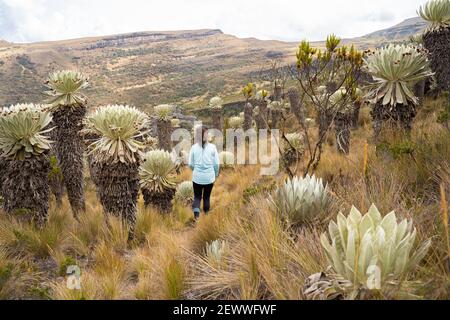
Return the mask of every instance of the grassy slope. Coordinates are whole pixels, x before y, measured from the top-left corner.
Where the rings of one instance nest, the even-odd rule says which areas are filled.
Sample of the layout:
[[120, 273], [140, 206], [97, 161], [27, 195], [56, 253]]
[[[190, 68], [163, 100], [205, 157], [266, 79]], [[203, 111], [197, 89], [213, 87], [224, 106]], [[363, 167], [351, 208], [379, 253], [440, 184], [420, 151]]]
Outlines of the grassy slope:
[[[413, 155], [376, 153], [375, 147], [371, 142], [370, 118], [364, 109], [360, 118], [361, 128], [353, 132], [351, 154], [347, 157], [337, 154], [334, 145], [334, 137], [330, 137], [317, 174], [329, 182], [333, 195], [333, 205], [327, 212], [326, 218], [314, 224], [294, 231], [285, 228], [277, 216], [268, 208], [266, 190], [284, 178], [283, 173], [273, 179], [260, 177], [258, 167], [250, 166], [240, 167], [222, 172], [213, 194], [213, 211], [193, 228], [189, 208], [176, 205], [172, 214], [163, 216], [151, 209], [144, 210], [140, 201], [136, 242], [127, 243], [127, 231], [119, 221], [111, 218], [106, 227], [101, 207], [96, 198], [94, 188], [88, 183], [88, 210], [78, 223], [72, 219], [67, 200], [59, 210], [52, 205], [50, 223], [41, 232], [26, 224], [0, 214], [0, 297], [5, 299], [31, 297], [58, 299], [173, 299], [181, 298], [303, 299], [304, 279], [313, 273], [325, 270], [327, 265], [319, 240], [320, 233], [326, 230], [327, 222], [335, 217], [340, 210], [346, 213], [353, 204], [364, 212], [374, 202], [383, 214], [396, 210], [398, 216], [412, 218], [418, 230], [419, 241], [433, 237], [432, 250], [410, 278], [424, 283], [417, 292], [407, 287], [408, 292], [418, 294], [430, 299], [450, 299], [449, 291], [448, 254], [440, 207], [439, 184], [443, 185], [448, 195], [450, 188], [450, 170], [448, 160], [450, 149], [449, 132], [436, 122], [436, 115], [442, 103], [429, 101], [421, 109], [412, 134], [415, 150]], [[63, 276], [67, 265], [78, 264], [82, 270], [82, 291], [68, 290]], [[221, 263], [204, 256], [205, 244], [217, 239], [226, 240], [226, 249]], [[392, 133], [385, 138], [393, 145], [401, 145], [405, 138]], [[363, 174], [364, 152], [367, 141], [367, 174]], [[190, 178], [190, 172], [186, 169], [179, 177], [180, 182]], [[252, 197], [243, 197], [244, 190], [251, 191]], [[397, 292], [392, 292], [391, 298], [399, 297]], [[295, 170], [302, 172], [302, 163]]]

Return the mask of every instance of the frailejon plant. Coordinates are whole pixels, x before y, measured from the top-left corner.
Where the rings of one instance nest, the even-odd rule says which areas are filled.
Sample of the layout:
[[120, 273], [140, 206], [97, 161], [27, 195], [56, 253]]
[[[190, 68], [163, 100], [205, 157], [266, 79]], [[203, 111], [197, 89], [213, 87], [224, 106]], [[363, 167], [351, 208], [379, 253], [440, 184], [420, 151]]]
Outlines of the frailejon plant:
[[265, 101], [267, 102], [269, 94], [269, 92], [268, 91], [263, 89], [264, 90], [261, 90], [257, 91], [256, 95], [255, 96], [256, 100], [261, 101]]
[[334, 121], [335, 126], [336, 146], [338, 152], [348, 155], [350, 150], [350, 135], [352, 123], [352, 118], [354, 114], [352, 95], [347, 95], [346, 89], [342, 88], [330, 96], [330, 102], [334, 105], [337, 110]]
[[2, 192], [2, 187], [4, 179], [4, 173], [6, 168], [6, 164], [5, 161], [0, 158], [0, 206], [2, 205], [4, 198]]
[[252, 128], [253, 124], [253, 107], [251, 103], [250, 104], [250, 99], [254, 97], [256, 88], [254, 84], [250, 83], [249, 84], [243, 88], [242, 92], [245, 98], [244, 113], [242, 116], [243, 120], [243, 127], [244, 131], [246, 131]]
[[172, 128], [180, 128], [181, 126], [181, 120], [179, 119], [173, 119], [172, 118], [171, 123]]
[[216, 240], [206, 245], [206, 250], [205, 250], [207, 260], [214, 266], [216, 267], [220, 267], [223, 261], [224, 254], [226, 249], [227, 245], [226, 241], [222, 240]]
[[184, 205], [190, 205], [193, 203], [194, 199], [194, 192], [193, 185], [192, 181], [185, 181], [178, 185], [178, 186], [176, 190], [175, 197], [175, 201]]
[[295, 133], [286, 134], [285, 136], [291, 146], [297, 150], [297, 151], [302, 152], [304, 148], [304, 139], [302, 134], [297, 132]]
[[410, 131], [413, 120], [416, 114], [416, 107], [418, 103], [418, 99], [412, 91], [413, 85], [417, 82], [432, 75], [429, 66], [429, 62], [425, 54], [418, 48], [412, 46], [400, 45], [390, 45], [377, 51], [365, 60], [365, 65], [368, 72], [372, 75], [375, 82], [369, 85], [370, 91], [368, 95], [373, 105], [372, 115], [374, 119], [374, 128], [376, 136], [380, 133], [382, 122], [391, 119], [397, 121], [405, 130]]
[[291, 133], [285, 135], [286, 140], [283, 145], [283, 157], [286, 164], [290, 165], [298, 161], [304, 152], [304, 136], [300, 133]]
[[223, 130], [223, 116], [222, 112], [223, 106], [223, 100], [219, 97], [214, 97], [210, 100], [209, 104], [209, 108], [211, 109], [213, 125], [214, 129], [221, 130]]
[[253, 114], [255, 121], [256, 129], [258, 130], [262, 128], [263, 126], [263, 119], [260, 111], [260, 107], [259, 106], [255, 106], [257, 107], [253, 108]]
[[450, 0], [429, 0], [427, 4], [419, 9], [418, 13], [420, 17], [430, 23], [429, 27], [425, 32], [423, 36], [423, 42], [425, 47], [429, 52], [431, 63], [431, 68], [435, 73], [439, 89], [445, 91], [450, 91], [450, 55], [448, 54], [450, 51]]
[[245, 132], [253, 127], [253, 107], [251, 103], [249, 102], [247, 102], [244, 108], [244, 119], [243, 128]]
[[430, 23], [429, 29], [438, 29], [450, 26], [450, 1], [446, 0], [429, 0], [422, 8], [422, 5], [418, 11], [419, 16], [426, 21]]
[[305, 127], [305, 120], [304, 109], [301, 103], [300, 95], [298, 89], [294, 87], [290, 87], [288, 93], [289, 100], [290, 102], [290, 106], [292, 114], [296, 117], [297, 122], [303, 127]]
[[328, 274], [328, 272], [322, 272], [311, 275], [305, 281], [305, 288], [303, 294], [307, 300], [341, 300], [346, 297], [344, 296], [347, 291], [350, 292], [352, 291], [352, 283], [345, 279], [341, 276], [334, 274]]
[[339, 88], [338, 83], [345, 83], [345, 89], [351, 88], [358, 79], [355, 76], [361, 69], [363, 62], [362, 57], [364, 55], [353, 47], [339, 46], [341, 41], [336, 35], [331, 35], [327, 38], [325, 51], [313, 48], [309, 42], [303, 41], [300, 45], [297, 54], [297, 65], [299, 73], [298, 80], [303, 93], [307, 96], [318, 112], [319, 135], [323, 137], [331, 124], [334, 116], [334, 106], [330, 101], [329, 97], [335, 93]]
[[282, 100], [283, 90], [282, 84], [282, 80], [277, 78], [277, 79], [274, 80], [274, 95], [273, 100], [276, 101], [280, 101]]
[[21, 104], [3, 108], [0, 115], [0, 144], [1, 160], [4, 164], [1, 190], [4, 201], [3, 208], [8, 213], [13, 213], [18, 210], [24, 209], [32, 211], [34, 221], [41, 226], [46, 222], [49, 205], [49, 192], [48, 176], [50, 169], [49, 154], [51, 146], [49, 134], [53, 128], [49, 128], [52, 118], [50, 110], [44, 106], [29, 104]]
[[282, 117], [283, 107], [283, 103], [279, 101], [272, 101], [269, 105], [268, 107], [270, 111], [271, 119], [271, 128], [274, 129], [278, 129], [279, 127], [280, 121]]
[[146, 114], [133, 107], [120, 105], [100, 107], [86, 118], [86, 131], [96, 137], [89, 147], [89, 153], [92, 157], [92, 164], [95, 168], [97, 191], [102, 205], [106, 212], [122, 218], [133, 228], [136, 220], [136, 208], [139, 189], [139, 167], [141, 160], [140, 151], [145, 147], [140, 138], [147, 132], [149, 119]]
[[229, 168], [233, 168], [235, 164], [235, 157], [233, 153], [232, 152], [224, 151], [222, 152], [220, 152], [219, 157], [220, 165], [225, 169]]
[[354, 109], [353, 107], [352, 125], [353, 129], [357, 129], [359, 124], [360, 112], [362, 104], [364, 99], [362, 90], [358, 88], [355, 88], [352, 93], [352, 98]]
[[268, 107], [269, 99], [268, 101], [269, 92], [266, 90], [260, 90], [256, 93], [255, 97], [259, 105], [258, 106], [256, 111], [255, 109], [255, 118], [257, 125], [258, 129], [267, 129], [267, 125], [269, 120], [268, 117]]
[[[55, 152], [55, 143], [52, 143], [52, 147], [50, 151], [50, 164], [51, 168], [49, 176], [49, 184], [51, 193], [55, 198], [57, 207], [59, 208], [61, 207], [63, 198], [65, 194], [65, 187], [64, 178], [62, 173], [61, 166]], [[49, 138], [53, 141], [57, 141], [56, 130], [52, 130], [49, 134]], [[52, 122], [48, 127], [54, 128], [57, 126]]]
[[[316, 140], [306, 138], [306, 141], [309, 156], [304, 173], [306, 174], [316, 170], [322, 158], [323, 147], [334, 119], [338, 111], [330, 101], [330, 97], [343, 86], [346, 91], [348, 96], [360, 77], [363, 64], [363, 53], [359, 51], [353, 46], [349, 47], [340, 45], [340, 39], [331, 34], [327, 39], [326, 44], [326, 50], [322, 50], [315, 48], [307, 41], [302, 41], [297, 52], [297, 74], [295, 75], [298, 81], [300, 91], [299, 95], [312, 105], [317, 113], [317, 123], [319, 127], [319, 134]], [[308, 136], [306, 125], [303, 130], [307, 138]]]
[[223, 104], [223, 99], [219, 97], [216, 96], [216, 97], [211, 98], [209, 103], [209, 107], [212, 108], [217, 108], [221, 109]]
[[157, 131], [159, 143], [159, 148], [166, 151], [171, 151], [172, 147], [171, 134], [172, 136], [172, 127], [171, 122], [173, 111], [173, 106], [165, 104], [166, 105], [159, 105], [154, 107], [154, 111], [157, 121]]
[[[423, 79], [419, 81], [414, 85], [413, 89], [414, 95], [418, 98], [420, 102], [418, 103], [422, 103], [425, 95], [425, 91], [426, 91], [428, 86], [431, 90], [432, 82], [436, 83], [434, 75], [433, 77], [427, 79]], [[423, 34], [422, 33], [418, 33], [409, 37], [408, 42], [409, 44], [420, 48], [424, 48]], [[430, 60], [430, 64], [431, 66], [431, 62]]]
[[255, 94], [255, 90], [256, 88], [254, 84], [253, 83], [249, 83], [243, 88], [242, 93], [244, 96], [247, 103]]
[[176, 190], [176, 185], [174, 172], [175, 170], [175, 165], [170, 154], [163, 150], [153, 150], [144, 155], [143, 163], [140, 168], [140, 184], [146, 207], [151, 205], [159, 209], [163, 212], [170, 212], [172, 208], [172, 203]]
[[50, 172], [48, 177], [50, 189], [53, 194], [55, 197], [56, 203], [59, 208], [60, 208], [62, 204], [62, 200], [64, 192], [64, 182], [61, 170], [58, 161], [57, 157], [53, 155], [50, 155]]
[[278, 187], [274, 195], [270, 197], [270, 201], [277, 212], [289, 225], [299, 225], [310, 222], [318, 218], [323, 211], [327, 206], [329, 202], [329, 197], [328, 186], [325, 186], [322, 179], [318, 179], [314, 176], [307, 175], [305, 178], [294, 177], [293, 179], [288, 179], [283, 186]]
[[242, 127], [244, 123], [244, 119], [242, 117], [236, 116], [228, 119], [228, 123], [229, 127], [236, 130], [238, 129], [242, 129]]
[[347, 217], [340, 213], [336, 222], [332, 221], [329, 225], [328, 236], [325, 232], [321, 237], [321, 242], [329, 262], [336, 273], [352, 283], [355, 289], [362, 288], [372, 290], [383, 290], [388, 283], [399, 283], [407, 279], [409, 274], [420, 262], [426, 254], [431, 244], [430, 239], [424, 242], [414, 250], [417, 232], [411, 221], [403, 220], [399, 224], [395, 212], [391, 212], [383, 218], [375, 205], [372, 205], [368, 212], [363, 216], [354, 206]]
[[55, 140], [54, 149], [60, 165], [70, 204], [75, 217], [80, 211], [85, 211], [84, 182], [84, 161], [83, 157], [84, 151], [84, 143], [80, 133], [83, 128], [83, 120], [87, 112], [86, 99], [82, 92], [82, 90], [87, 88], [89, 84], [88, 79], [82, 74], [78, 72], [65, 70], [56, 72], [50, 74], [47, 83], [48, 91], [44, 92], [50, 96], [49, 102], [53, 110], [53, 121], [55, 125], [55, 130], [54, 134]]

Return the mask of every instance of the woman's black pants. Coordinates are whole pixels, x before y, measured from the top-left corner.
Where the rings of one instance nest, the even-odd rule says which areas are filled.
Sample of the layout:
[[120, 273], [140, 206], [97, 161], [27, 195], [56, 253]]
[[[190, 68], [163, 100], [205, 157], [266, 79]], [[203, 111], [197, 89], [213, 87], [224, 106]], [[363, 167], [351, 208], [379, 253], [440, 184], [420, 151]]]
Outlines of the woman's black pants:
[[199, 217], [200, 213], [200, 209], [202, 198], [203, 200], [203, 212], [208, 213], [210, 209], [210, 198], [214, 184], [204, 185], [193, 183], [194, 191], [194, 200], [193, 207], [194, 213], [196, 217]]

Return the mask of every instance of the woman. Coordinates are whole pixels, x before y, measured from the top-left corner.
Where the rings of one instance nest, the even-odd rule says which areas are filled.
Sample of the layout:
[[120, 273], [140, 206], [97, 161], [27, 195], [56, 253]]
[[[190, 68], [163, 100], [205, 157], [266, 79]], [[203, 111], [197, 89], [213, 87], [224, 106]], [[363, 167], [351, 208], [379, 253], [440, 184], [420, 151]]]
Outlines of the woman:
[[191, 149], [189, 159], [189, 165], [193, 172], [194, 201], [193, 208], [195, 220], [198, 220], [200, 216], [200, 206], [203, 198], [203, 210], [206, 215], [210, 209], [210, 197], [215, 181], [219, 174], [219, 157], [216, 146], [208, 142], [208, 129], [205, 127], [201, 127], [196, 129], [196, 142]]

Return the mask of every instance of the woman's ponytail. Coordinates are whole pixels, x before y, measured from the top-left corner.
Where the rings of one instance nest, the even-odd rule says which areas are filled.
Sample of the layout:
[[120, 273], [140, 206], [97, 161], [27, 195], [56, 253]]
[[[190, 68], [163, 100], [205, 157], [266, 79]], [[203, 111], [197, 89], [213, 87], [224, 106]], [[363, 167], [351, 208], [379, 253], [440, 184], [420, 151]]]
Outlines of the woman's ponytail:
[[207, 136], [208, 128], [204, 126], [202, 128], [202, 148], [205, 148], [205, 144], [206, 145], [208, 141], [207, 142], [208, 137]]

